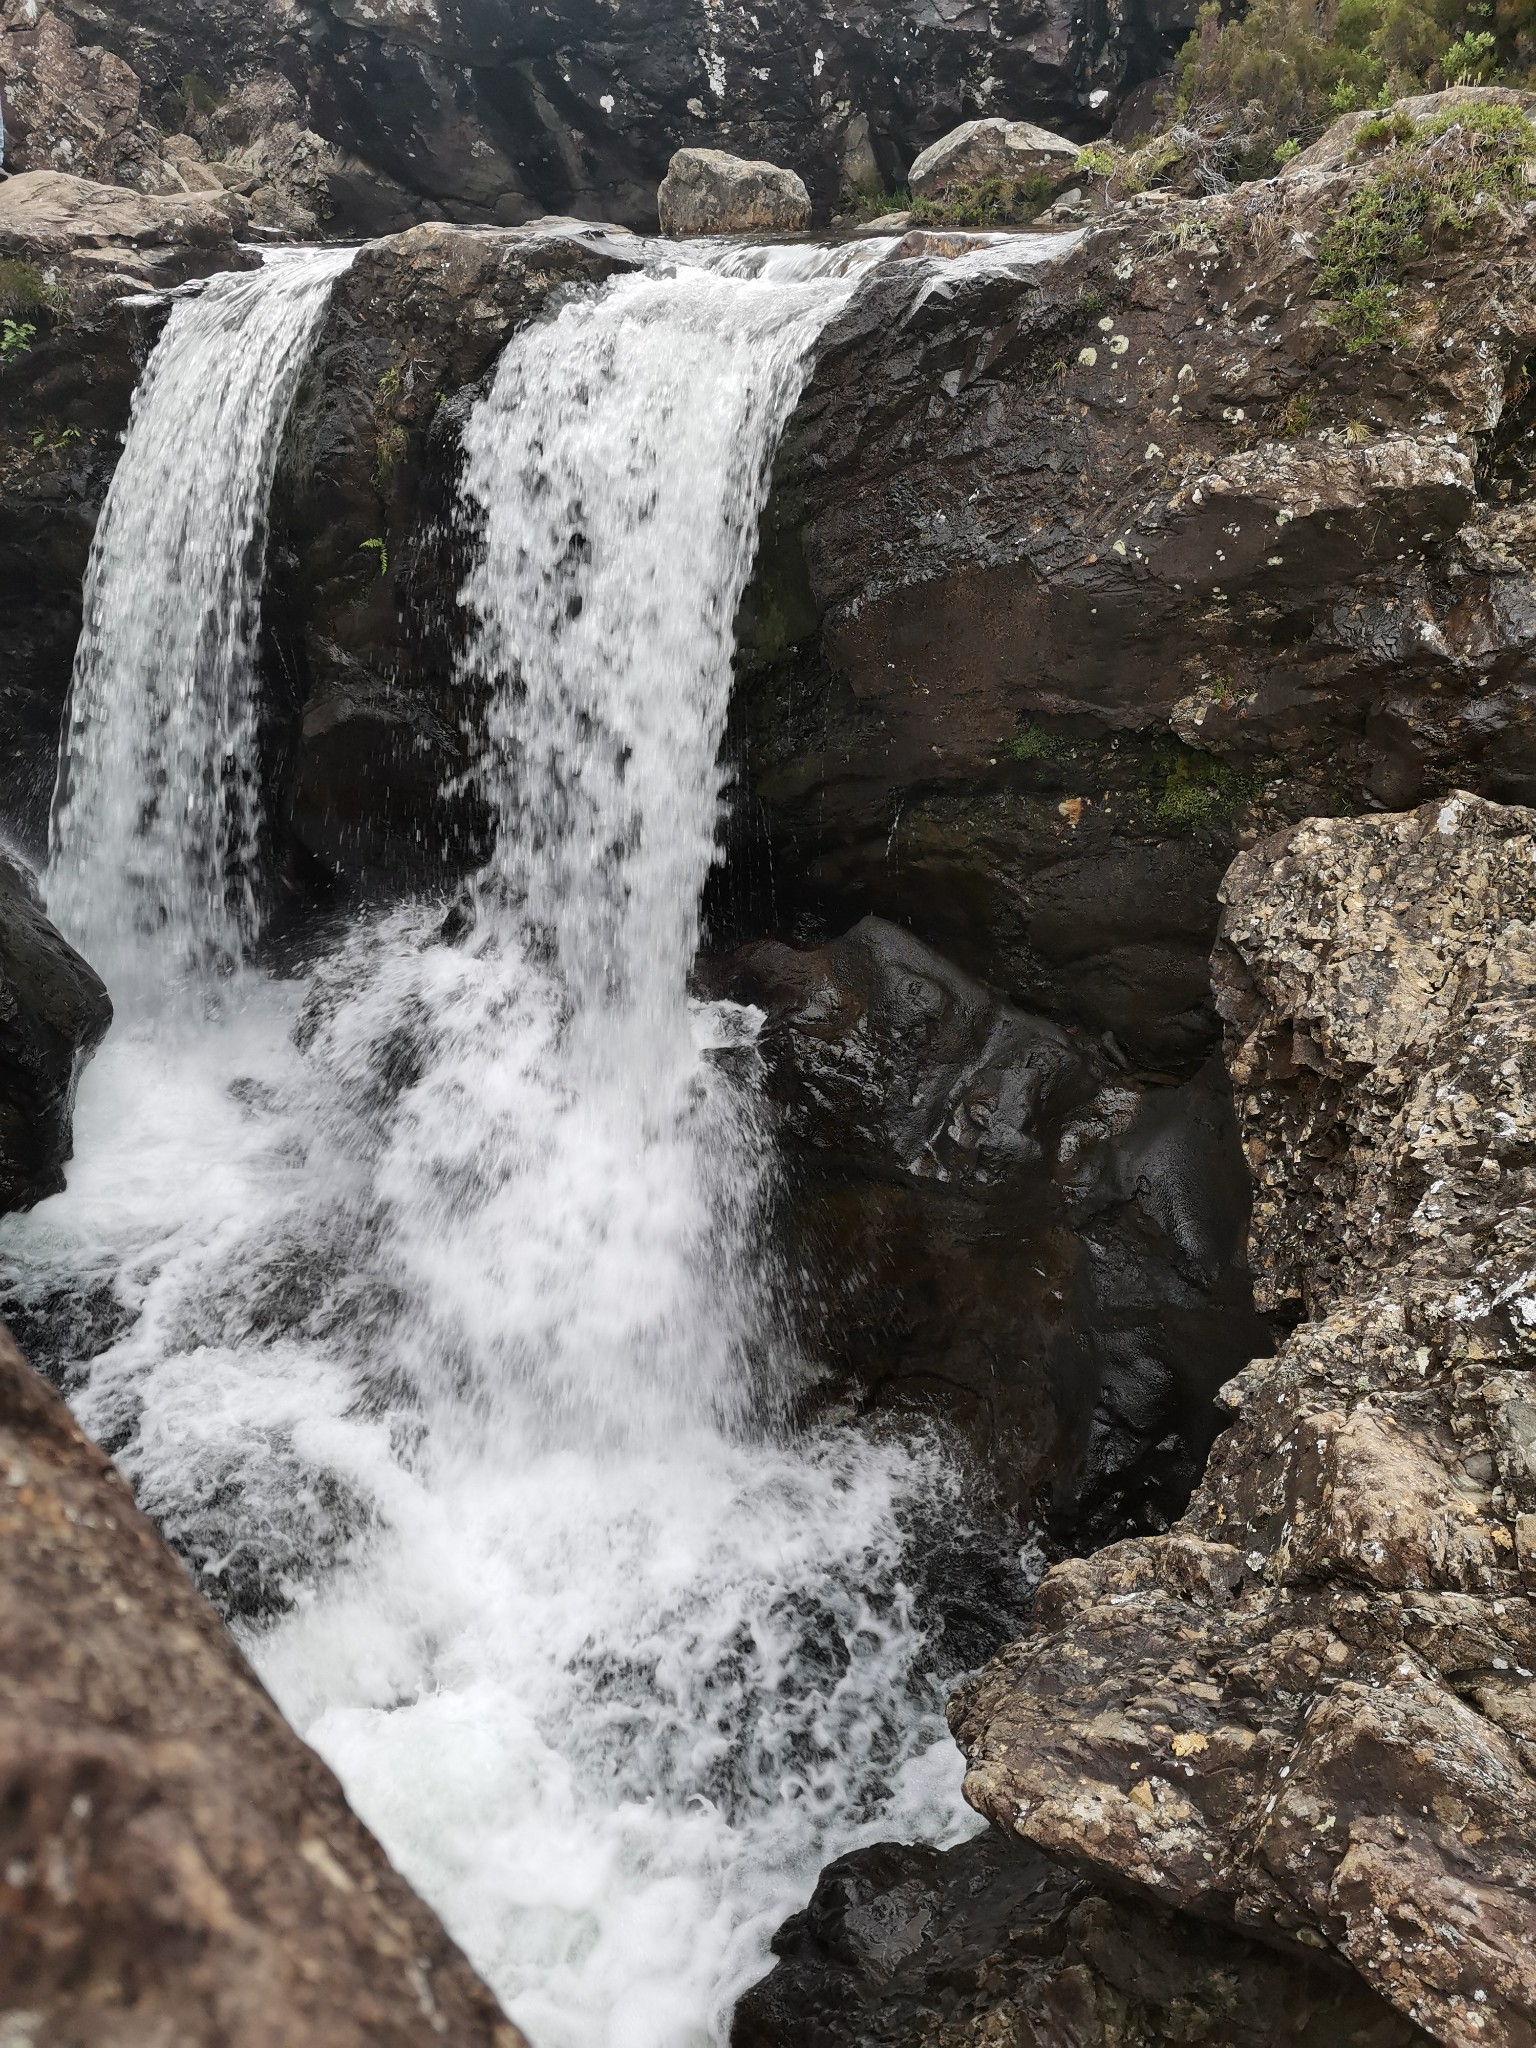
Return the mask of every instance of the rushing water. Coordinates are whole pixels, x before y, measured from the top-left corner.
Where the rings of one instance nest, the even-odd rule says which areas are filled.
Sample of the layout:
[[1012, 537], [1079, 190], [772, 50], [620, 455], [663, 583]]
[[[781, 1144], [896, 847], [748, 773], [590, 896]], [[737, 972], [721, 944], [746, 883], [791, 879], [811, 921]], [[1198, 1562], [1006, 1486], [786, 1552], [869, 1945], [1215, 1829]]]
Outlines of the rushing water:
[[[969, 1828], [908, 1575], [910, 1522], [954, 1493], [935, 1449], [838, 1432], [790, 1440], [773, 1426], [793, 1364], [778, 1326], [779, 1277], [760, 1245], [766, 1162], [753, 1108], [751, 1014], [688, 1000], [700, 894], [715, 847], [733, 618], [750, 567], [768, 463], [818, 329], [854, 286], [796, 254], [789, 275], [733, 259], [619, 280], [515, 338], [468, 426], [466, 488], [486, 539], [465, 595], [477, 624], [466, 664], [492, 703], [479, 780], [501, 823], [495, 853], [448, 927], [442, 904], [412, 903], [357, 926], [302, 983], [249, 974], [214, 1016], [172, 1005], [116, 1031], [84, 1078], [69, 1192], [3, 1229], [20, 1303], [111, 1336], [77, 1375], [76, 1407], [241, 1627], [276, 1696], [541, 2048], [680, 2048], [723, 2039], [732, 2000], [766, 1965], [766, 1938], [832, 1854], [881, 1835], [952, 1839]], [[249, 731], [250, 580], [281, 419], [324, 291], [318, 262], [226, 286], [179, 311], [149, 371], [93, 568], [50, 901], [88, 950], [121, 935], [139, 951], [107, 964], [138, 981], [145, 956], [211, 971], [242, 935], [230, 840], [203, 802]], [[224, 417], [241, 421], [179, 474], [158, 453], [205, 399], [203, 349], [220, 321], [229, 344]], [[193, 503], [224, 505], [222, 569]], [[155, 636], [183, 665], [151, 674]]]
[[136, 395], [128, 435], [92, 543], [54, 822], [49, 904], [121, 998], [171, 977], [228, 969], [253, 934], [259, 793], [256, 785], [254, 656], [265, 550], [264, 524], [281, 429], [334, 278], [354, 259], [346, 249], [273, 250], [259, 270], [222, 275], [175, 307]]

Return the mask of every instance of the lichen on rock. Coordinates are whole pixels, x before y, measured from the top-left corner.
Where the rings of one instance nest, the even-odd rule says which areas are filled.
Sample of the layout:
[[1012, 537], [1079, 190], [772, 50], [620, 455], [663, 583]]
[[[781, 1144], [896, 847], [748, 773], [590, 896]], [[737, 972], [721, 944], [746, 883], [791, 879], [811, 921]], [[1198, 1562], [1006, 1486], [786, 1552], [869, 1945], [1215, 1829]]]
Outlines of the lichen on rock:
[[950, 1714], [968, 1760], [967, 1797], [990, 1818], [1076, 1868], [1269, 1937], [1334, 1948], [1438, 2041], [1525, 2048], [1536, 2003], [1536, 1919], [1527, 1884], [1536, 1848], [1536, 1640], [1534, 1419], [1524, 1380], [1536, 1356], [1536, 1054], [1529, 1027], [1536, 984], [1536, 815], [1459, 793], [1406, 814], [1304, 822], [1242, 855], [1226, 881], [1216, 983], [1256, 1193], [1252, 1253], [1261, 1292], [1307, 1316], [1275, 1358], [1252, 1363], [1223, 1394], [1233, 1417], [1177, 1530], [1058, 1567], [1041, 1585], [1033, 1631], [958, 1692]]

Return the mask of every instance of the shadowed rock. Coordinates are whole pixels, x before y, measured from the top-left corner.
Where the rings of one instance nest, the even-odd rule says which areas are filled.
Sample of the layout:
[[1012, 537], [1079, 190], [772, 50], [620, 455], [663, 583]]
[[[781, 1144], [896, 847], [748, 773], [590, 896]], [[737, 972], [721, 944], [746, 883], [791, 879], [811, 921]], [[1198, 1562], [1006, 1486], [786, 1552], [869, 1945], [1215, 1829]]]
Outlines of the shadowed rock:
[[72, 1111], [78, 1072], [107, 1032], [113, 1006], [100, 979], [47, 920], [28, 873], [0, 855], [0, 1212], [28, 1206], [64, 1187], [63, 1167], [72, 1154]]
[[759, 1044], [787, 1158], [786, 1236], [792, 1268], [802, 1274], [810, 1353], [833, 1366], [831, 1389], [872, 1407], [915, 1407], [941, 1415], [968, 1435], [985, 1472], [1015, 1509], [1045, 1511], [1071, 1540], [1166, 1524], [1186, 1502], [1216, 1427], [1215, 1390], [1273, 1340], [1253, 1306], [1244, 1258], [1247, 1178], [1219, 1062], [1182, 1087], [1146, 1089], [1126, 1076], [1100, 1045], [1005, 1003], [899, 927], [869, 917], [838, 941], [807, 952], [769, 941], [747, 948], [706, 970], [713, 986], [767, 1011]]

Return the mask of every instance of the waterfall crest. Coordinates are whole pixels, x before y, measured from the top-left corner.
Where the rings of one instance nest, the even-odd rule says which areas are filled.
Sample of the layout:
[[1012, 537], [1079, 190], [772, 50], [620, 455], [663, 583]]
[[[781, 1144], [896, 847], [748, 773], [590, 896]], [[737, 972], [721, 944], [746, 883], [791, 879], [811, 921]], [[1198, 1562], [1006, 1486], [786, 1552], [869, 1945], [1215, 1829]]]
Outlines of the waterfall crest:
[[354, 258], [350, 249], [273, 250], [259, 270], [222, 275], [174, 307], [135, 397], [128, 433], [92, 543], [52, 825], [47, 893], [52, 915], [119, 995], [162, 990], [166, 979], [227, 973], [237, 966], [257, 924], [254, 876], [260, 818], [254, 665], [265, 554], [265, 518], [283, 425], [333, 282]]

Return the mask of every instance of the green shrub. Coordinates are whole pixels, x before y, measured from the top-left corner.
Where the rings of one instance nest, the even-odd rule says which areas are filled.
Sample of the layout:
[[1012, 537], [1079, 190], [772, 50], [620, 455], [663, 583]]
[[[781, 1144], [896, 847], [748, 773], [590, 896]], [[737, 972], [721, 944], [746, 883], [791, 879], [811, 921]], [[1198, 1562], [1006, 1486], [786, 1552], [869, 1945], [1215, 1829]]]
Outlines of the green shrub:
[[1277, 163], [1281, 138], [1310, 141], [1339, 114], [1458, 84], [1527, 84], [1536, 65], [1536, 0], [1346, 0], [1254, 0], [1241, 19], [1224, 19], [1218, 0], [1209, 0], [1176, 65], [1175, 117], [1198, 124], [1224, 113], [1256, 118], [1275, 138], [1272, 148]]
[[913, 198], [909, 208], [913, 224], [970, 228], [985, 228], [1024, 223], [1034, 218], [1053, 198], [1057, 181], [1043, 172], [1019, 180], [995, 176], [978, 183], [960, 183], [931, 198]]
[[25, 314], [44, 313], [56, 319], [66, 311], [68, 303], [67, 293], [61, 286], [49, 284], [32, 265], [13, 259], [0, 260], [0, 314], [19, 321]]
[[1335, 302], [1330, 317], [1353, 353], [1392, 338], [1401, 326], [1399, 305], [1404, 271], [1425, 255], [1435, 235], [1467, 233], [1482, 205], [1523, 191], [1527, 164], [1536, 156], [1536, 128], [1513, 106], [1470, 104], [1417, 124], [1396, 119], [1364, 124], [1356, 151], [1382, 150], [1381, 168], [1338, 214], [1319, 241], [1315, 296]]

